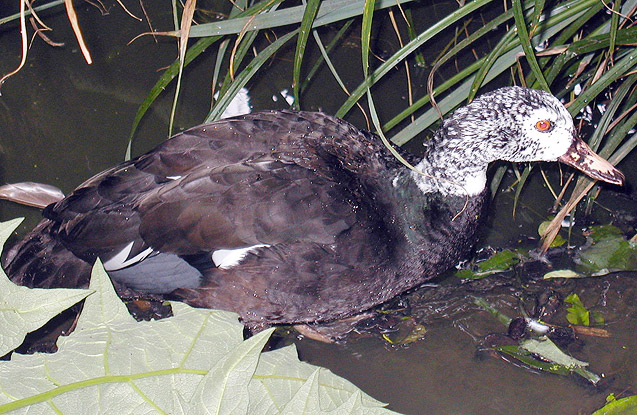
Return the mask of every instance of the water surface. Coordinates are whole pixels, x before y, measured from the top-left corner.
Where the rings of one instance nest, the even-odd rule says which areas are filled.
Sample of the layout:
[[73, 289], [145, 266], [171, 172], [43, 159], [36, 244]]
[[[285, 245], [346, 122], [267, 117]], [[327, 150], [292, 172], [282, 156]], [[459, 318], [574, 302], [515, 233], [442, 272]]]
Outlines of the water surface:
[[[636, 275], [627, 273], [591, 279], [547, 283], [527, 281], [520, 275], [498, 277], [491, 283], [464, 284], [452, 275], [435, 281], [439, 288], [426, 287], [408, 296], [412, 318], [427, 328], [424, 338], [407, 346], [392, 346], [377, 333], [351, 335], [345, 344], [327, 345], [304, 339], [296, 340], [302, 359], [328, 368], [351, 381], [376, 398], [386, 402], [396, 411], [412, 414], [583, 414], [602, 406], [607, 394], [633, 390], [636, 376]], [[25, 69], [4, 84], [0, 101], [0, 182], [36, 181], [55, 185], [67, 192], [90, 176], [122, 160], [134, 114], [161, 72], [176, 56], [175, 41], [147, 37], [125, 46], [134, 36], [147, 30], [147, 25], [129, 18], [115, 5], [105, 17], [90, 5], [76, 5], [95, 63], [89, 66], [84, 63], [61, 8], [42, 15], [55, 30], [50, 36], [67, 45], [56, 49], [35, 40]], [[564, 293], [577, 292], [585, 304], [604, 315], [611, 338], [583, 337], [568, 350], [574, 357], [590, 362], [592, 372], [607, 374], [606, 389], [596, 389], [576, 379], [533, 372], [476, 350], [486, 334], [507, 331], [495, 319], [472, 304], [469, 295], [481, 295], [513, 316], [518, 316], [521, 304], [531, 304], [533, 296], [550, 287]], [[496, 198], [481, 244], [499, 247], [537, 246], [536, 226], [548, 216], [552, 201], [549, 191], [537, 180], [526, 192], [514, 220], [511, 215], [511, 192]], [[200, 123], [209, 108], [210, 75], [214, 56], [208, 55], [189, 68], [176, 122], [177, 131]], [[282, 54], [270, 66], [266, 79], [250, 85], [255, 109], [284, 108], [278, 92], [289, 87], [290, 72], [289, 55]], [[133, 151], [138, 155], [166, 138], [171, 97], [165, 93], [144, 119]], [[623, 193], [604, 192], [595, 211], [598, 221], [607, 222], [619, 217], [629, 226], [634, 226], [637, 210], [633, 194]], [[327, 73], [322, 72], [303, 102], [305, 108], [335, 112], [344, 96]], [[0, 32], [0, 73], [10, 71], [19, 61], [18, 32], [4, 26]], [[28, 218], [18, 231], [23, 234], [39, 220], [39, 211], [0, 201], [0, 220], [21, 216]], [[394, 85], [384, 83], [377, 90], [382, 114], [404, 105], [405, 95]], [[166, 31], [172, 27], [167, 5], [147, 5], [155, 26]], [[620, 166], [632, 183], [636, 183], [635, 156]], [[397, 49], [397, 40], [389, 35], [376, 45], [377, 51]], [[358, 52], [355, 44], [343, 47], [335, 56], [347, 62], [348, 56]], [[414, 68], [416, 88], [424, 86], [425, 75]], [[352, 70], [351, 79], [344, 79], [350, 88], [356, 86], [360, 75]], [[349, 119], [363, 127], [362, 117], [353, 110]], [[556, 318], [566, 324], [563, 313]], [[436, 5], [441, 13], [448, 6]]]

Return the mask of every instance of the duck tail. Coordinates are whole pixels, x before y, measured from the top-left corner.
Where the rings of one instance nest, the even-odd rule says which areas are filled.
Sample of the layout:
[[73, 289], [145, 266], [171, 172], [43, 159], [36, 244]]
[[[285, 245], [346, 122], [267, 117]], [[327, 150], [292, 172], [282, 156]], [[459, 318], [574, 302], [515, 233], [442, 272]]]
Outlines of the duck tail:
[[23, 240], [8, 250], [2, 258], [2, 266], [9, 277], [14, 283], [30, 287], [45, 288], [83, 288], [88, 286], [91, 268], [90, 264], [74, 255], [66, 248], [62, 242], [51, 236], [55, 223], [45, 218]]

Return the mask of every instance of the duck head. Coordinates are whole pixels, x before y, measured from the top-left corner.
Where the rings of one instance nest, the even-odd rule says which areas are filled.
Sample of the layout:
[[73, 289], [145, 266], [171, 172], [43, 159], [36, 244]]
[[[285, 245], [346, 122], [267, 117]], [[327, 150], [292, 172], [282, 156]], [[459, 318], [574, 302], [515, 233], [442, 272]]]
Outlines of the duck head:
[[[506, 87], [482, 95], [469, 104], [460, 108], [444, 121], [427, 147], [423, 161], [417, 166], [425, 173], [437, 178], [437, 184], [432, 184], [435, 180], [418, 179], [421, 189], [436, 190], [448, 194], [479, 194], [486, 186], [486, 169], [489, 163], [498, 160], [517, 162], [548, 161], [559, 161], [576, 168], [595, 179], [622, 186], [624, 175], [610, 163], [598, 155], [578, 137], [571, 115], [557, 98], [544, 91], [518, 87]], [[424, 186], [419, 182], [427, 182]]]

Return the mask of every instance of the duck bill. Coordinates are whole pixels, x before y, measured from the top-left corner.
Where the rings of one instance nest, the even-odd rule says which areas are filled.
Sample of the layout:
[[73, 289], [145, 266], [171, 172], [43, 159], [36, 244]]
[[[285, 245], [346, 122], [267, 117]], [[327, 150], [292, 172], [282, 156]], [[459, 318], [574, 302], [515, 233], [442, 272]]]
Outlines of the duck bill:
[[623, 185], [625, 179], [623, 173], [617, 169], [609, 162], [597, 154], [582, 140], [578, 137], [575, 137], [575, 140], [567, 152], [558, 158], [559, 161], [578, 169], [593, 179], [600, 180], [617, 185]]

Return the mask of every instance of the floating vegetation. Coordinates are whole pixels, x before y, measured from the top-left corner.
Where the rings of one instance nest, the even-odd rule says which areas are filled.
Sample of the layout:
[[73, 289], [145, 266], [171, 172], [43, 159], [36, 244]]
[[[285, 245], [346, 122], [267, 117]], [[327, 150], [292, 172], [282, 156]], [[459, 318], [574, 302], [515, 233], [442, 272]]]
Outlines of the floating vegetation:
[[626, 415], [633, 414], [637, 413], [637, 395], [632, 395], [624, 398], [616, 399], [614, 394], [611, 393], [607, 396], [606, 401], [607, 403], [601, 408], [593, 413], [592, 415]]
[[597, 226], [591, 227], [587, 233], [587, 245], [580, 249], [576, 258], [576, 261], [582, 270], [594, 276], [604, 275], [611, 272], [622, 271], [637, 271], [637, 242], [634, 237], [629, 240], [623, 236], [619, 228], [611, 225]]
[[455, 276], [468, 279], [478, 279], [486, 277], [493, 274], [504, 272], [513, 268], [513, 266], [520, 262], [520, 258], [523, 254], [519, 252], [506, 249], [496, 253], [489, 258], [483, 261], [475, 263], [473, 267], [457, 271]]
[[564, 302], [571, 304], [567, 311], [566, 319], [572, 324], [577, 325], [590, 326], [592, 322], [596, 325], [604, 325], [604, 319], [600, 313], [593, 313], [587, 310], [577, 294], [573, 293], [564, 298]]
[[[620, 229], [612, 225], [590, 226], [582, 233], [586, 238], [587, 243], [572, 253], [573, 269], [561, 269], [548, 272], [544, 274], [544, 279], [568, 278], [579, 278], [599, 276], [608, 274], [612, 272], [637, 271], [637, 239], [633, 236], [630, 240], [623, 236]], [[537, 256], [520, 249], [514, 250], [506, 249], [494, 254], [489, 258], [470, 263], [467, 267], [456, 272], [456, 276], [467, 279], [479, 279], [487, 276], [512, 270], [518, 264], [537, 260]], [[565, 241], [560, 238], [556, 238], [555, 241]]]
[[[566, 376], [577, 374], [593, 384], [597, 384], [601, 380], [600, 376], [587, 369], [588, 363], [574, 358], [563, 352], [550, 338], [550, 332], [560, 330], [558, 328], [545, 325], [535, 320], [527, 318], [524, 326], [528, 334], [539, 329], [543, 334], [539, 336], [517, 336], [516, 340], [508, 336], [505, 341], [502, 337], [496, 336], [488, 337], [485, 347], [503, 354], [521, 363], [527, 367], [559, 375]], [[509, 332], [511, 332], [510, 325], [519, 322], [519, 319], [512, 319], [481, 298], [475, 297], [474, 303], [495, 316], [503, 323], [509, 321]]]

